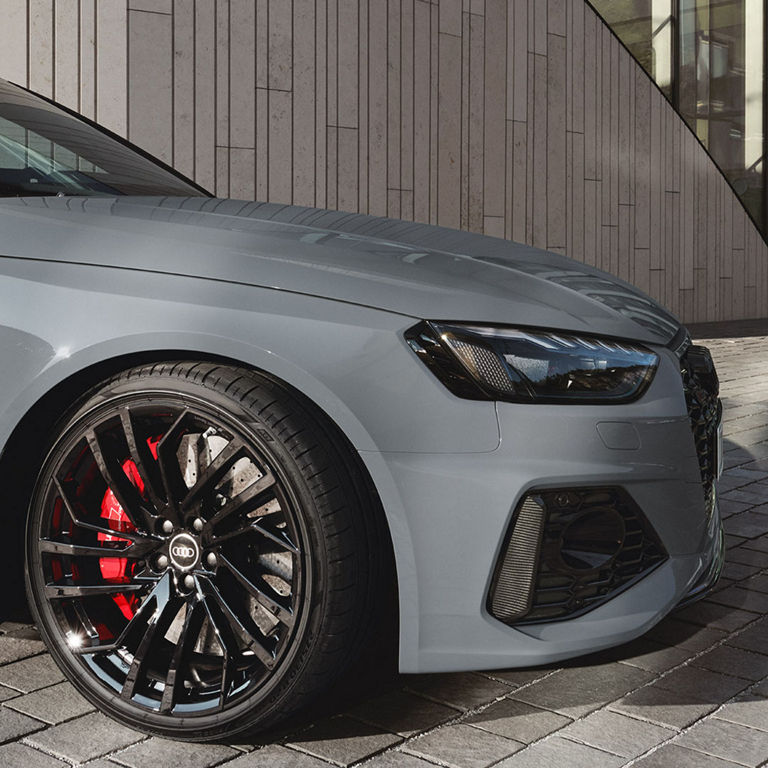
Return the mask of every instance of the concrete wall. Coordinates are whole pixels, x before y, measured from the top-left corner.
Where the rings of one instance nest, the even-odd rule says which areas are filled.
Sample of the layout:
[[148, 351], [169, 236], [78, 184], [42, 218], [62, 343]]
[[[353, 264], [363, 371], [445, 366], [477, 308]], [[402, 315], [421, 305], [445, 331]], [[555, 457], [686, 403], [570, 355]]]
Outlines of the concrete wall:
[[699, 144], [618, 41], [582, 0], [0, 0], [0, 76], [22, 83], [94, 118], [179, 168], [219, 195], [304, 204], [428, 221], [503, 236], [561, 252], [618, 274], [653, 294], [689, 322], [768, 315], [768, 249], [731, 190]]

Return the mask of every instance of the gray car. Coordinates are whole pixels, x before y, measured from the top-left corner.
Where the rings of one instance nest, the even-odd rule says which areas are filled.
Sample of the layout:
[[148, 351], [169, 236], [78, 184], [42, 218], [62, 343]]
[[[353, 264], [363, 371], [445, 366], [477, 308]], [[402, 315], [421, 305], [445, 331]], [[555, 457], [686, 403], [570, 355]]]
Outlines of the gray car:
[[0, 82], [0, 480], [5, 495], [6, 552], [25, 551], [27, 595], [36, 621], [55, 660], [80, 692], [114, 718], [143, 731], [189, 740], [230, 739], [274, 725], [325, 690], [388, 623], [398, 627], [399, 670], [408, 673], [539, 665], [618, 644], [642, 634], [676, 606], [707, 593], [719, 576], [723, 547], [715, 484], [722, 458], [717, 376], [707, 349], [692, 345], [685, 327], [650, 298], [618, 279], [564, 257], [503, 240], [415, 223], [283, 205], [217, 199], [116, 137], [20, 88]]

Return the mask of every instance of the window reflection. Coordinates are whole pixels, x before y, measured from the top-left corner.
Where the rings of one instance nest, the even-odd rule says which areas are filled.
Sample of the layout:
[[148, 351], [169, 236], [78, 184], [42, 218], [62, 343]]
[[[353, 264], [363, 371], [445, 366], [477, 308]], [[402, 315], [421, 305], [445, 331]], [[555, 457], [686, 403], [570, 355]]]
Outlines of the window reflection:
[[758, 226], [766, 233], [766, 189], [764, 169], [764, 116], [765, 0], [593, 0], [592, 4], [663, 91], [701, 141], [730, 182]]

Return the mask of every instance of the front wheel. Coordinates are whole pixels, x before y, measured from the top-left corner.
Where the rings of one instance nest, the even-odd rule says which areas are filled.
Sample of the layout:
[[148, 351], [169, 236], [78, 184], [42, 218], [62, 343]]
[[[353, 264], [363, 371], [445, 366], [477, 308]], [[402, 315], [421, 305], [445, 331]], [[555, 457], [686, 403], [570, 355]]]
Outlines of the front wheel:
[[190, 362], [148, 366], [130, 370], [101, 385], [63, 421], [38, 477], [31, 504], [27, 530], [27, 591], [33, 613], [51, 653], [74, 685], [103, 711], [129, 726], [168, 737], [199, 741], [235, 737], [270, 725], [301, 708], [352, 662], [368, 626], [380, 563], [371, 512], [374, 502], [349, 449], [325, 419], [285, 386], [263, 375], [232, 367]]

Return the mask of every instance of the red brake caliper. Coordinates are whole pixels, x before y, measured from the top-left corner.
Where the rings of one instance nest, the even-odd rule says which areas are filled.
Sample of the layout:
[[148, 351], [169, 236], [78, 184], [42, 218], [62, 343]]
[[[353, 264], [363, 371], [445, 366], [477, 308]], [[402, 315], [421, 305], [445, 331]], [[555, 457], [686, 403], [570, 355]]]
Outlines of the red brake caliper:
[[[101, 517], [107, 520], [109, 528], [116, 531], [116, 535], [97, 533], [99, 542], [118, 542], [129, 545], [130, 541], [118, 535], [120, 531], [129, 532], [135, 531], [135, 528], [121, 506], [111, 488], [107, 488], [101, 504]], [[103, 579], [108, 583], [129, 583], [133, 572], [133, 564], [126, 558], [99, 558], [99, 566]], [[130, 620], [133, 616], [140, 600], [132, 593], [116, 594], [113, 599], [125, 617]], [[121, 465], [126, 475], [137, 488], [142, 496], [145, 496], [145, 486], [133, 459], [128, 459]], [[159, 441], [150, 438], [147, 442], [153, 456], [157, 460], [157, 445]]]

